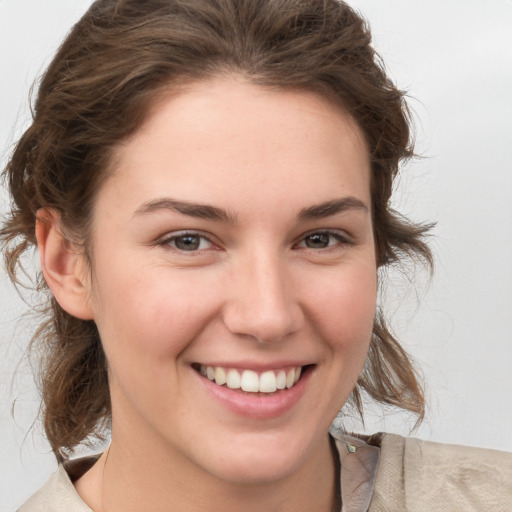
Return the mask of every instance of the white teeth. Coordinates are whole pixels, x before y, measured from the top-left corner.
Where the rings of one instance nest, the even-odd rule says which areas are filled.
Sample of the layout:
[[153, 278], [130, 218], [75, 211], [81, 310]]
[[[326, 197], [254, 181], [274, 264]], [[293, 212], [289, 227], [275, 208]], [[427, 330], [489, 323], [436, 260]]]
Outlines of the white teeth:
[[290, 388], [293, 386], [295, 377], [295, 369], [291, 369], [287, 374], [286, 379], [286, 388]]
[[199, 372], [210, 380], [221, 386], [225, 384], [230, 389], [241, 389], [246, 392], [257, 393], [270, 393], [287, 388], [289, 389], [297, 383], [301, 374], [301, 367], [292, 368], [287, 371], [283, 370], [276, 371], [270, 370], [259, 374], [252, 370], [244, 370], [241, 375], [237, 369], [227, 369], [223, 367], [217, 367], [200, 365]]
[[276, 374], [272, 371], [267, 371], [262, 373], [259, 380], [259, 391], [267, 393], [275, 392], [277, 388], [276, 383]]
[[284, 389], [286, 386], [286, 373], [284, 370], [280, 370], [277, 375], [276, 382], [276, 388], [280, 390]]
[[259, 380], [258, 375], [256, 372], [249, 370], [244, 370], [242, 374], [240, 387], [243, 391], [250, 392], [259, 392]]
[[236, 389], [240, 388], [241, 383], [241, 379], [240, 375], [238, 371], [233, 369], [230, 369], [227, 374], [227, 379], [226, 383], [228, 388], [232, 389]]
[[216, 367], [215, 370], [215, 380], [216, 384], [221, 385], [225, 384], [227, 380], [227, 378], [225, 370], [221, 367]]

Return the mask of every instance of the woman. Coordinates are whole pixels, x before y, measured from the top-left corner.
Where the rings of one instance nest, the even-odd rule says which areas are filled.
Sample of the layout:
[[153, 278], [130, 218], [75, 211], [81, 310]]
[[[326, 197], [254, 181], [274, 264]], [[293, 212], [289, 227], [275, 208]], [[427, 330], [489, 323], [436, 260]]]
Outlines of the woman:
[[[503, 469], [510, 468], [510, 458], [489, 452], [436, 446], [385, 435], [363, 440], [328, 431], [331, 423], [348, 399], [361, 411], [361, 391], [380, 401], [424, 415], [423, 395], [411, 363], [376, 311], [377, 270], [408, 254], [432, 261], [423, 237], [428, 227], [413, 225], [391, 210], [388, 203], [399, 162], [412, 155], [407, 114], [402, 96], [377, 64], [362, 20], [345, 5], [334, 1], [129, 1], [97, 1], [68, 36], [41, 82], [33, 123], [18, 143], [7, 169], [15, 209], [2, 231], [8, 267], [14, 279], [21, 253], [33, 244], [39, 247], [44, 282], [52, 294], [48, 321], [37, 334], [46, 351], [42, 379], [46, 434], [63, 467], [22, 510], [305, 510], [452, 510], [462, 502], [466, 509], [502, 510], [510, 502]], [[67, 460], [75, 447], [90, 436], [99, 435], [111, 428], [112, 444], [98, 459]], [[472, 472], [470, 494], [460, 488]], [[446, 459], [457, 462], [439, 472]], [[456, 483], [447, 490], [446, 479]]]

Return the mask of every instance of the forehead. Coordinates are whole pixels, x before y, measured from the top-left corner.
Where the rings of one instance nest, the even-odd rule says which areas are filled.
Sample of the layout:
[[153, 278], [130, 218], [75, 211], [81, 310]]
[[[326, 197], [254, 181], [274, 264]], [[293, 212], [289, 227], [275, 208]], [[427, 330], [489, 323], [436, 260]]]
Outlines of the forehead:
[[228, 189], [237, 192], [241, 203], [244, 196], [281, 192], [282, 199], [309, 191], [311, 202], [321, 201], [347, 193], [369, 200], [369, 153], [361, 130], [349, 114], [320, 95], [308, 91], [271, 90], [248, 82], [239, 77], [223, 77], [164, 92], [154, 103], [144, 124], [135, 133], [116, 148], [112, 176], [109, 181], [129, 184], [133, 192], [155, 197], [163, 195], [194, 201], [204, 201], [206, 194], [212, 201]]

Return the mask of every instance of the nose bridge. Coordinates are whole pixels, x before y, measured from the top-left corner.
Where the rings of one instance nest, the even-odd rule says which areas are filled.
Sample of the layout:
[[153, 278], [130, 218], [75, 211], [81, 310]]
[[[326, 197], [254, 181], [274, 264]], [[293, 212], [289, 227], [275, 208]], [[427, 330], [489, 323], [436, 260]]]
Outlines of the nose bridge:
[[268, 343], [280, 340], [299, 329], [302, 321], [302, 313], [295, 290], [292, 274], [283, 257], [279, 256], [278, 251], [260, 250], [245, 258], [241, 258], [232, 276], [232, 293], [225, 317], [227, 327], [236, 334], [248, 335], [264, 343]]

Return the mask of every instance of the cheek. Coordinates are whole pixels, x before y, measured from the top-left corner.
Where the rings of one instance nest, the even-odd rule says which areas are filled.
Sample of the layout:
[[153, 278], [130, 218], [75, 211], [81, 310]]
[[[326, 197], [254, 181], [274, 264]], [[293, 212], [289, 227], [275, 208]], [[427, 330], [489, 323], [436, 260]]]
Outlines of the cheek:
[[172, 356], [176, 357], [190, 342], [212, 314], [214, 298], [208, 294], [203, 275], [201, 286], [197, 286], [193, 275], [170, 275], [158, 268], [147, 268], [132, 272], [127, 271], [106, 273], [96, 281], [102, 285], [97, 287], [94, 299], [96, 313], [95, 318], [107, 355], [124, 359], [132, 356], [157, 361], [162, 358]]
[[376, 273], [373, 267], [364, 267], [345, 275], [339, 275], [330, 280], [329, 286], [324, 289], [322, 301], [318, 301], [317, 306], [318, 323], [325, 339], [329, 341], [332, 351], [342, 351], [345, 358], [350, 355], [364, 361], [372, 332], [375, 313], [377, 288]]
[[118, 408], [126, 408], [126, 400], [134, 407], [142, 411], [161, 411], [168, 410], [166, 403], [178, 387], [180, 354], [187, 349], [205, 326], [214, 308], [214, 299], [195, 285], [192, 278], [180, 279], [179, 275], [169, 276], [161, 269], [146, 269], [136, 273], [124, 272], [105, 274], [95, 296], [95, 305], [98, 313], [96, 320], [108, 362], [112, 397]]

